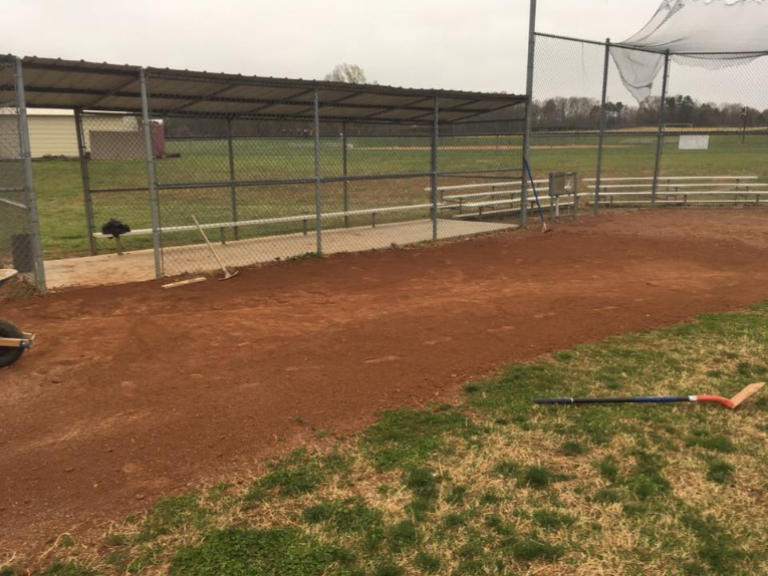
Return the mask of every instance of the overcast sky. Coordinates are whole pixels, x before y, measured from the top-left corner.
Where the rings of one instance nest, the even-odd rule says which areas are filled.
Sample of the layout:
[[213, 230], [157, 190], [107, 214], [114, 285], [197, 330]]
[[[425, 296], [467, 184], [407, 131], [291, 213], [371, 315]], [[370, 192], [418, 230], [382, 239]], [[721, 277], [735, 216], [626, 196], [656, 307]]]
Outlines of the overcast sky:
[[[361, 65], [370, 80], [390, 85], [524, 93], [529, 0], [215, 0], [4, 0], [0, 25], [0, 52], [29, 55], [294, 78], [321, 78], [339, 62]], [[626, 39], [644, 25], [659, 6], [661, 0], [538, 0], [538, 31], [602, 40], [609, 36], [614, 40]]]

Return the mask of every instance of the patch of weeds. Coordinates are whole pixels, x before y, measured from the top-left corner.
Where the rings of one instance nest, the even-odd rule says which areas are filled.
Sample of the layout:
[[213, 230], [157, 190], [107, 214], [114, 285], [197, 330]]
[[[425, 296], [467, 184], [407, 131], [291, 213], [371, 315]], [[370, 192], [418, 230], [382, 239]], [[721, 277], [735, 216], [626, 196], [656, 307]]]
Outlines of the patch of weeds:
[[290, 529], [253, 530], [230, 528], [226, 530], [211, 532], [199, 546], [183, 548], [177, 552], [171, 563], [169, 574], [173, 576], [219, 576], [225, 574], [244, 576], [261, 576], [267, 574], [286, 576], [314, 576], [322, 573], [335, 562], [348, 565], [352, 561], [349, 553], [344, 549], [308, 539]]
[[377, 567], [373, 573], [374, 576], [401, 576], [404, 572], [403, 568], [394, 564], [390, 563]]
[[197, 493], [189, 493], [160, 500], [156, 502], [145, 518], [140, 531], [134, 539], [138, 542], [145, 542], [166, 534], [185, 525], [191, 525], [199, 529], [205, 527], [209, 512], [199, 505]]
[[420, 466], [424, 461], [448, 450], [447, 436], [462, 437], [468, 440], [479, 433], [479, 429], [467, 416], [455, 411], [432, 412], [421, 410], [406, 409], [384, 413], [380, 420], [363, 432], [362, 445], [378, 470], [387, 470]]
[[494, 466], [493, 471], [497, 474], [505, 478], [516, 478], [520, 472], [521, 468], [520, 464], [516, 462], [507, 460], [500, 461]]
[[506, 549], [516, 560], [523, 561], [529, 561], [540, 560], [553, 561], [563, 555], [564, 551], [563, 546], [550, 543], [541, 539], [534, 535], [529, 536], [512, 542]]
[[146, 568], [159, 564], [164, 550], [162, 546], [158, 545], [154, 545], [142, 549], [138, 555], [130, 561], [126, 569], [130, 573], [140, 573], [144, 572]]
[[482, 494], [479, 501], [481, 505], [494, 505], [500, 503], [502, 499], [495, 490], [489, 489]]
[[599, 503], [609, 504], [612, 503], [617, 503], [622, 501], [622, 497], [618, 490], [611, 488], [604, 488], [599, 490], [595, 495], [594, 500]]
[[503, 520], [500, 515], [494, 514], [486, 517], [484, 521], [485, 526], [498, 535], [503, 536], [513, 536], [515, 532], [514, 528]]
[[274, 469], [252, 485], [252, 489], [245, 499], [254, 502], [264, 498], [265, 494], [258, 489], [270, 491], [284, 497], [296, 496], [314, 491], [325, 479], [327, 474], [345, 471], [349, 463], [338, 453], [334, 452], [325, 456], [309, 456], [305, 450], [296, 450], [287, 458], [276, 465]]
[[5, 567], [0, 568], [0, 576], [16, 576], [16, 572], [13, 568], [9, 566], [5, 566]]
[[450, 513], [443, 518], [442, 524], [445, 529], [452, 530], [458, 528], [466, 524], [466, 520], [462, 514], [454, 513]]
[[727, 462], [718, 459], [714, 459], [708, 462], [708, 467], [706, 476], [709, 481], [720, 484], [728, 484], [731, 480], [734, 467]]
[[444, 499], [446, 503], [453, 505], [462, 505], [465, 501], [467, 490], [466, 486], [460, 485], [451, 485], [447, 491]]
[[310, 524], [324, 523], [341, 533], [360, 533], [364, 535], [367, 549], [371, 550], [377, 547], [384, 537], [382, 515], [381, 511], [368, 507], [364, 502], [357, 500], [325, 502], [306, 508], [302, 513], [303, 518]]
[[745, 555], [744, 551], [740, 549], [738, 541], [734, 537], [721, 527], [714, 516], [703, 517], [696, 511], [690, 510], [682, 516], [681, 521], [696, 537], [698, 541], [697, 551], [700, 561], [706, 564], [709, 569], [706, 573], [728, 575], [738, 573], [737, 564], [744, 559]]
[[721, 371], [719, 370], [711, 370], [706, 372], [706, 376], [710, 378], [717, 379], [721, 378], [723, 375]]
[[128, 549], [124, 549], [111, 552], [106, 559], [107, 563], [115, 568], [118, 573], [123, 573], [125, 572], [130, 561], [130, 554]]
[[104, 542], [105, 545], [111, 547], [117, 547], [126, 545], [128, 543], [128, 539], [126, 535], [118, 533], [110, 533], [105, 537]]
[[58, 540], [58, 546], [62, 548], [69, 548], [74, 547], [75, 543], [74, 539], [68, 534], [63, 534]]
[[426, 514], [434, 509], [434, 503], [438, 496], [438, 483], [437, 479], [431, 470], [423, 468], [416, 468], [409, 471], [404, 474], [403, 482], [408, 489], [412, 491], [413, 497], [410, 507], [415, 519], [422, 521], [425, 518]]
[[54, 576], [96, 576], [97, 572], [90, 568], [88, 568], [76, 563], [62, 562], [57, 561], [46, 569], [42, 574]]
[[543, 510], [536, 510], [533, 516], [534, 522], [543, 528], [551, 529], [555, 530], [564, 527], [572, 526], [576, 519], [574, 516], [553, 510]]
[[612, 456], [608, 455], [597, 462], [596, 466], [601, 476], [614, 484], [618, 479], [619, 468], [616, 459]]
[[555, 473], [544, 467], [530, 466], [523, 471], [518, 478], [519, 484], [525, 486], [540, 490], [546, 489], [553, 483], [563, 479], [564, 477]]
[[392, 552], [397, 553], [413, 547], [418, 544], [419, 540], [418, 532], [414, 523], [409, 520], [405, 520], [389, 527], [386, 531], [386, 539]]
[[552, 357], [556, 360], [563, 363], [568, 363], [574, 359], [574, 353], [570, 351], [557, 351], [552, 354]]
[[467, 394], [474, 394], [480, 391], [481, 389], [480, 385], [473, 383], [471, 384], [467, 384], [464, 388], [464, 392]]
[[422, 572], [430, 574], [439, 572], [441, 566], [441, 562], [439, 557], [427, 553], [421, 550], [414, 558], [414, 565], [422, 571]]
[[562, 453], [566, 456], [571, 457], [586, 454], [587, 448], [582, 444], [578, 442], [573, 441], [569, 441], [564, 443], [562, 447]]
[[662, 473], [663, 463], [660, 457], [650, 453], [640, 451], [635, 453], [636, 463], [633, 472], [627, 476], [625, 482], [631, 493], [642, 502], [669, 490], [670, 485]]
[[736, 450], [730, 439], [725, 436], [716, 434], [712, 434], [704, 430], [694, 430], [688, 437], [686, 441], [688, 446], [696, 446], [711, 451], [725, 453], [732, 453]]

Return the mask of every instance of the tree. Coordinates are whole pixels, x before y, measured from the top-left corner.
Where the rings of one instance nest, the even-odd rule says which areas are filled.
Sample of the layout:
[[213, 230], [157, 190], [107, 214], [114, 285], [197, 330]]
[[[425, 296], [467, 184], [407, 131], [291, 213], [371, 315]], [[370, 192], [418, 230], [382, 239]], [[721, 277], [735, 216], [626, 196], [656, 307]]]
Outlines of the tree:
[[331, 72], [325, 76], [325, 80], [355, 84], [362, 84], [367, 82], [366, 75], [360, 66], [352, 64], [342, 63], [335, 66]]

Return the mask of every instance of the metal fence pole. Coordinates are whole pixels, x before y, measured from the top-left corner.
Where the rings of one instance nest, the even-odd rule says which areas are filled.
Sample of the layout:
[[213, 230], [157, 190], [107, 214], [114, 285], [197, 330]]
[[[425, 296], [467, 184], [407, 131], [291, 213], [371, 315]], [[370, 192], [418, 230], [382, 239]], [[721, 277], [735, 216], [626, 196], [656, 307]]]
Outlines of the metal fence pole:
[[84, 199], [84, 205], [90, 253], [93, 255], [97, 254], [97, 248], [95, 239], [93, 235], [95, 231], [92, 197], [91, 198], [89, 175], [87, 160], [87, 149], [84, 134], [82, 120], [82, 110], [78, 108], [74, 112], [81, 177]]
[[607, 116], [606, 112], [609, 66], [610, 49], [611, 43], [610, 38], [607, 38], [605, 46], [604, 65], [601, 106], [600, 115], [599, 138], [596, 172], [594, 203], [593, 210], [595, 215], [598, 215], [602, 172], [602, 165]]
[[18, 114], [20, 149], [20, 154], [24, 167], [24, 185], [30, 236], [30, 246], [32, 253], [36, 289], [41, 293], [45, 293], [47, 289], [39, 224], [36, 201], [36, 193], [31, 158], [31, 148], [30, 144], [22, 61], [18, 57], [16, 61], [15, 78], [16, 102]]
[[145, 69], [141, 69], [140, 74], [142, 110], [148, 183], [151, 214], [154, 260], [156, 278], [160, 278], [164, 275], [161, 251], [159, 201], [156, 183], [155, 165], [149, 100], [147, 82], [147, 75]]
[[319, 93], [316, 88], [314, 91], [314, 161], [315, 183], [315, 198], [316, 220], [316, 251], [319, 256], [323, 255], [322, 244], [322, 212], [321, 189], [320, 143], [320, 124], [319, 101]]
[[[232, 122], [231, 118], [227, 118], [227, 130], [228, 150], [229, 170], [231, 209], [232, 219], [235, 224], [238, 220], [237, 191], [235, 183], [235, 169], [234, 152], [232, 130]], [[239, 240], [239, 227], [234, 226], [233, 231], [235, 240]]]
[[660, 104], [655, 164], [652, 189], [651, 201], [652, 205], [656, 203], [657, 192], [663, 151], [665, 126], [666, 97], [668, 85], [669, 69], [670, 51], [666, 50], [664, 60], [664, 70], [662, 86], [662, 92]]
[[433, 123], [431, 139], [430, 170], [431, 174], [430, 178], [431, 204], [432, 238], [434, 242], [438, 237], [438, 157], [439, 135], [439, 100], [436, 95], [434, 99]]
[[345, 227], [349, 227], [349, 218], [347, 213], [349, 209], [348, 186], [347, 175], [348, 177], [348, 160], [347, 137], [347, 127], [346, 122], [342, 122], [342, 172], [344, 180], [343, 181], [343, 209], [345, 213], [344, 222]]
[[523, 228], [527, 226], [528, 217], [527, 210], [527, 176], [525, 166], [525, 162], [529, 159], [530, 151], [530, 142], [532, 127], [534, 69], [535, 61], [535, 52], [536, 36], [535, 38], [537, 0], [530, 0], [530, 7], [529, 35], [528, 52], [528, 58], [526, 88], [525, 126], [523, 138], [521, 192], [520, 225]]

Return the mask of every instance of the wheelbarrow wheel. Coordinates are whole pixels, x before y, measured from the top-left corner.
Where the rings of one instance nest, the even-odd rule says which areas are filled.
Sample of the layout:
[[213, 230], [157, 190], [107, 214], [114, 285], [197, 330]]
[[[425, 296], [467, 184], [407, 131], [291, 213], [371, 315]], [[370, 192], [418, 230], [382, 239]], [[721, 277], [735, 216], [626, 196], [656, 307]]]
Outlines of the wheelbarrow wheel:
[[[0, 347], [0, 367], [9, 366], [18, 360], [24, 352], [24, 348], [16, 348]], [[8, 322], [0, 320], [0, 337], [5, 338], [22, 338], [23, 336], [22, 332], [14, 325]]]

